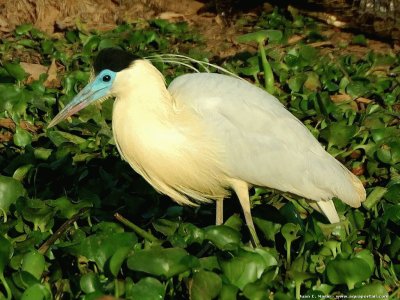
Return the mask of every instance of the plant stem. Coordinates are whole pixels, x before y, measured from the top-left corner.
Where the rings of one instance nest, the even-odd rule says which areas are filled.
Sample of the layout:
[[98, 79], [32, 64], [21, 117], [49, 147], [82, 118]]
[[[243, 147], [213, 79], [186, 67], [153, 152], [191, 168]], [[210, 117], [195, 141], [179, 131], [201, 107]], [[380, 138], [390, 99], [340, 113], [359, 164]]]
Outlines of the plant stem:
[[119, 283], [117, 278], [115, 278], [114, 281], [115, 287], [115, 291], [114, 295], [116, 299], [119, 299], [120, 295], [119, 287]]
[[300, 290], [302, 282], [303, 281], [297, 280], [295, 282], [295, 288], [296, 300], [300, 300]]
[[287, 239], [286, 244], [287, 258], [288, 268], [291, 264], [291, 241], [288, 241]]
[[10, 300], [12, 299], [12, 293], [8, 284], [4, 277], [4, 274], [2, 273], [0, 273], [0, 281], [3, 285], [5, 290], [6, 290], [7, 298], [5, 299]]
[[400, 288], [399, 288], [393, 292], [389, 297], [389, 299], [398, 299], [398, 297], [400, 293]]
[[267, 59], [264, 46], [264, 42], [259, 42], [258, 49], [259, 47], [259, 52], [261, 59], [263, 69], [264, 73], [264, 82], [265, 88], [269, 93], [273, 94], [274, 90], [274, 78], [273, 74], [272, 69]]
[[136, 233], [140, 236], [149, 241], [154, 242], [160, 242], [159, 240], [150, 233], [142, 229], [138, 226], [128, 220], [118, 213], [115, 213], [114, 216], [115, 218], [126, 226], [130, 228]]

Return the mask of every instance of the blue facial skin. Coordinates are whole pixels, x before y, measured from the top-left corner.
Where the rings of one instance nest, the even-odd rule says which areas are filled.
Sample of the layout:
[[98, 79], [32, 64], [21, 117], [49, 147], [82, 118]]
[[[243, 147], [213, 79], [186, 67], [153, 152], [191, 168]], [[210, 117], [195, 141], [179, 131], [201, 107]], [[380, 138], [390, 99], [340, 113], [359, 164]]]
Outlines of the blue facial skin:
[[55, 118], [51, 121], [48, 127], [49, 128], [54, 126], [63, 120], [79, 111], [94, 102], [109, 95], [112, 86], [116, 76], [116, 72], [106, 69], [100, 72], [93, 81], [83, 88], [74, 98], [69, 104], [65, 106], [63, 110], [59, 112]]

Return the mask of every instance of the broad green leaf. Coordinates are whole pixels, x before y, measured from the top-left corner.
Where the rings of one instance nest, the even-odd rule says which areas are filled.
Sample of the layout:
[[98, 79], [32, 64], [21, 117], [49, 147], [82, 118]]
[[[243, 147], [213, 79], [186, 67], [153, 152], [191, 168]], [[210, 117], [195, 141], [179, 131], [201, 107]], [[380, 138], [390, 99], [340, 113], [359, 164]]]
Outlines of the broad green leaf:
[[49, 138], [57, 147], [61, 145], [63, 143], [69, 142], [78, 145], [86, 143], [86, 140], [76, 135], [71, 134], [67, 132], [53, 130], [51, 131], [47, 131], [47, 134]]
[[382, 218], [386, 223], [389, 219], [390, 220], [398, 224], [400, 223], [400, 204], [394, 204], [396, 205], [392, 205], [388, 206], [385, 212], [382, 217]]
[[208, 300], [213, 299], [218, 296], [222, 288], [222, 281], [220, 277], [216, 273], [202, 270], [200, 270], [193, 275], [193, 279], [190, 290], [190, 299], [195, 300]]
[[98, 277], [95, 273], [91, 272], [91, 273], [84, 274], [80, 279], [80, 286], [83, 292], [87, 294], [93, 293], [94, 292], [98, 292], [102, 293], [102, 286], [100, 281]]
[[4, 63], [3, 66], [7, 71], [10, 75], [19, 81], [23, 81], [27, 76], [27, 74], [24, 70], [20, 65], [19, 63], [13, 63], [9, 62], [11, 63]]
[[101, 233], [97, 233], [88, 237], [82, 241], [78, 244], [66, 247], [65, 250], [72, 254], [86, 257], [88, 260], [96, 262], [97, 266], [102, 270], [104, 270], [104, 267], [107, 260], [110, 259], [117, 249], [126, 247], [131, 249], [137, 242], [137, 237], [133, 233], [123, 232], [109, 234]]
[[363, 251], [357, 252], [354, 256], [354, 257], [359, 258], [363, 260], [369, 265], [371, 272], [373, 272], [375, 268], [375, 265], [374, 258], [370, 250], [366, 249], [361, 250]]
[[31, 144], [32, 140], [32, 136], [28, 131], [17, 126], [15, 134], [13, 136], [13, 141], [16, 146], [21, 147], [26, 147], [26, 146]]
[[34, 250], [25, 254], [23, 258], [22, 263], [21, 269], [29, 273], [35, 277], [35, 278], [40, 279], [45, 269], [45, 260], [44, 256], [35, 250]]
[[221, 292], [219, 298], [221, 300], [236, 300], [237, 298], [238, 288], [235, 286], [224, 282], [222, 286]]
[[268, 39], [272, 42], [276, 42], [282, 39], [282, 32], [278, 30], [261, 30], [255, 32], [242, 35], [238, 37], [237, 36], [237, 41], [241, 43], [255, 42], [259, 43], [263, 41]]
[[33, 164], [28, 164], [20, 167], [16, 170], [15, 171], [13, 175], [13, 178], [17, 180], [22, 182], [22, 181], [33, 167]]
[[255, 252], [246, 251], [240, 250], [237, 256], [235, 256], [231, 259], [221, 259], [220, 262], [221, 268], [224, 274], [231, 284], [239, 288], [239, 289], [243, 289], [248, 283], [254, 282], [261, 277], [262, 274], [268, 266], [267, 262], [264, 259], [261, 255]]
[[289, 79], [288, 84], [289, 87], [292, 91], [297, 93], [300, 92], [303, 87], [303, 86], [307, 79], [307, 76], [304, 74], [299, 74], [294, 76]]
[[224, 225], [230, 227], [235, 230], [239, 232], [240, 232], [241, 229], [243, 224], [243, 221], [238, 214], [233, 214], [232, 216], [227, 219], [224, 223]]
[[6, 265], [7, 265], [13, 254], [13, 250], [14, 250], [11, 244], [7, 239], [0, 235], [0, 273], [3, 274]]
[[160, 300], [164, 299], [165, 293], [165, 288], [163, 284], [161, 282], [154, 278], [150, 277], [145, 277], [140, 280], [134, 285], [132, 289], [129, 293], [130, 298], [128, 299], [139, 300], [155, 300], [160, 299]]
[[363, 207], [364, 207], [369, 210], [370, 209], [372, 208], [380, 201], [387, 191], [387, 188], [377, 186], [377, 187], [374, 188], [371, 193], [369, 193], [366, 200], [362, 203]]
[[126, 259], [129, 253], [132, 249], [133, 248], [125, 247], [121, 247], [120, 249], [119, 247], [111, 257], [109, 261], [109, 268], [111, 273], [112, 273], [116, 278], [119, 273], [121, 269], [121, 267], [123, 263]]
[[82, 208], [86, 208], [91, 207], [94, 205], [88, 201], [83, 201], [85, 200], [75, 203], [71, 202], [67, 197], [62, 197], [55, 200], [51, 200], [47, 201], [47, 204], [51, 207], [53, 207], [56, 211], [57, 209], [57, 215], [65, 219], [69, 219], [79, 212]]
[[220, 270], [220, 268], [218, 260], [216, 256], [211, 256], [207, 257], [203, 257], [199, 259], [200, 267], [206, 270], [212, 271], [216, 270]]
[[21, 300], [34, 300], [32, 299], [39, 300], [50, 300], [52, 299], [52, 295], [48, 288], [41, 284], [38, 283], [31, 286], [27, 289], [26, 289], [22, 295]]
[[25, 189], [21, 182], [13, 178], [0, 175], [0, 209], [4, 215], [8, 213], [10, 205], [16, 203], [17, 199], [20, 197], [25, 195], [26, 193]]
[[348, 94], [353, 97], [359, 97], [364, 95], [368, 89], [367, 84], [366, 82], [362, 81], [353, 81], [348, 84], [346, 89], [347, 93]]
[[42, 160], [47, 160], [51, 154], [53, 150], [51, 149], [44, 148], [40, 147], [38, 147], [34, 149], [34, 152], [35, 158]]
[[17, 26], [15, 29], [16, 34], [19, 35], [23, 35], [28, 33], [33, 29], [33, 25], [31, 24], [24, 24]]
[[388, 164], [394, 165], [400, 162], [400, 142], [395, 140], [391, 141], [386, 142], [388, 143], [383, 144], [379, 147], [377, 151], [377, 155], [380, 161], [381, 161]]
[[396, 183], [398, 184], [394, 184], [387, 188], [387, 189], [383, 197], [387, 200], [393, 203], [399, 203], [400, 201], [400, 196], [399, 198], [400, 192], [400, 183]]
[[299, 54], [302, 58], [311, 63], [315, 60], [317, 59], [318, 54], [316, 49], [315, 48], [308, 45], [302, 45], [299, 50]]
[[377, 282], [373, 282], [373, 283], [368, 284], [350, 291], [349, 290], [348, 295], [352, 297], [352, 299], [364, 299], [369, 297], [372, 295], [376, 298], [385, 299], [389, 299], [389, 296], [387, 291], [384, 287], [382, 283]]
[[18, 211], [21, 211], [23, 216], [25, 220], [32, 222], [35, 230], [39, 230], [43, 232], [47, 231], [52, 227], [54, 220], [53, 221], [54, 212], [50, 207], [45, 204], [45, 202], [39, 199], [29, 199], [21, 198], [17, 203], [17, 207]]
[[352, 39], [352, 43], [354, 44], [361, 45], [365, 45], [363, 46], [367, 45], [367, 40], [363, 34], [361, 34], [354, 36]]
[[358, 128], [354, 125], [348, 125], [342, 122], [335, 122], [337, 123], [332, 123], [330, 124], [320, 132], [320, 136], [326, 140], [331, 146], [334, 145], [340, 147], [345, 147], [351, 140], [356, 133]]
[[157, 219], [156, 221], [152, 223], [153, 227], [159, 232], [160, 232], [166, 236], [169, 236], [175, 233], [175, 232], [178, 228], [181, 225], [177, 222], [175, 222], [165, 219]]
[[329, 262], [327, 266], [327, 275], [330, 282], [334, 284], [347, 284], [349, 291], [353, 289], [356, 283], [359, 283], [365, 280], [369, 279], [373, 272], [371, 269], [370, 264], [363, 259], [357, 258], [343, 259], [337, 256], [337, 258]]
[[157, 276], [161, 276], [168, 278], [184, 272], [198, 265], [198, 259], [192, 256], [185, 250], [181, 248], [167, 248], [165, 249], [148, 249], [137, 251], [130, 256], [127, 261], [128, 268], [135, 271], [140, 271]]
[[234, 249], [240, 244], [241, 238], [240, 233], [232, 228], [228, 226], [224, 225], [218, 225], [214, 226], [210, 226], [204, 229], [205, 233], [204, 239], [211, 241], [214, 245], [220, 249], [225, 250], [230, 249]]

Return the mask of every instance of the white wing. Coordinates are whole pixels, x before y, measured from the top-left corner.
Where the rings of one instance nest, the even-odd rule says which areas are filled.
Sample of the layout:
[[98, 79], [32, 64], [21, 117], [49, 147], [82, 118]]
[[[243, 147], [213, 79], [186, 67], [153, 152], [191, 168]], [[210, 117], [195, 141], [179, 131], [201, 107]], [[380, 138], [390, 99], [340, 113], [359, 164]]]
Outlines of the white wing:
[[304, 125], [288, 111], [284, 107], [275, 97], [243, 80], [219, 74], [199, 73], [181, 76], [174, 80], [168, 88], [177, 103], [183, 102], [191, 107], [209, 124], [209, 128], [226, 150], [223, 162], [228, 176], [245, 181], [253, 185], [264, 186], [293, 193], [315, 201], [328, 200], [335, 196], [353, 207], [358, 207], [365, 198], [365, 191], [360, 181], [341, 164], [325, 151]]

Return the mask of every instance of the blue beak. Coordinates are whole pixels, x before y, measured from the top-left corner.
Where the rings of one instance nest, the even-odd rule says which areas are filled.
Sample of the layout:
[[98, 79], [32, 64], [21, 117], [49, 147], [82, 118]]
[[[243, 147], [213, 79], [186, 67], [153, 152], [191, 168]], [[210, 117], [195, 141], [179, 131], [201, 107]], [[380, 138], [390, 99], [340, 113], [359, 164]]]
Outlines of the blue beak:
[[[105, 70], [98, 75], [93, 82], [89, 84], [76, 95], [71, 102], [66, 105], [53, 119], [49, 124], [47, 128], [51, 128], [70, 116], [76, 113], [84, 108], [100, 99], [104, 98], [110, 95], [111, 86], [115, 77], [115, 73], [109, 70]], [[107, 78], [107, 80], [104, 79]]]

